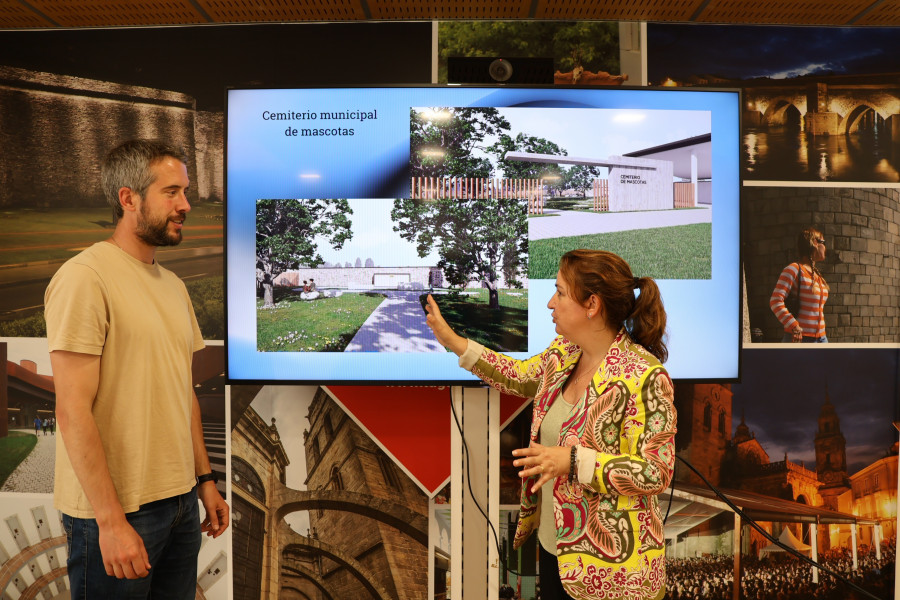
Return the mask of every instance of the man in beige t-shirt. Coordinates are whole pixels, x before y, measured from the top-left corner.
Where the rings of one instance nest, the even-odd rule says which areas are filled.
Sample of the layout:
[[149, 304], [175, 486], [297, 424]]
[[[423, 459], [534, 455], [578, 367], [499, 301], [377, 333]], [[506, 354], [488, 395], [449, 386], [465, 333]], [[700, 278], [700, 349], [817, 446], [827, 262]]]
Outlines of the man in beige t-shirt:
[[[191, 367], [193, 353], [204, 346], [187, 290], [178, 277], [155, 262], [156, 247], [179, 244], [189, 205], [185, 194], [189, 182], [183, 153], [157, 140], [131, 140], [110, 151], [100, 171], [105, 194], [119, 217], [111, 238], [93, 245], [65, 263], [49, 283], [45, 298], [48, 340], [57, 398], [57, 416], [61, 436], [57, 448], [54, 501], [62, 515], [69, 546], [68, 571], [73, 597], [194, 599], [201, 531], [217, 538], [228, 527], [229, 511], [215, 485], [203, 439], [199, 405], [193, 390]], [[202, 524], [199, 517], [198, 497], [207, 514]]]

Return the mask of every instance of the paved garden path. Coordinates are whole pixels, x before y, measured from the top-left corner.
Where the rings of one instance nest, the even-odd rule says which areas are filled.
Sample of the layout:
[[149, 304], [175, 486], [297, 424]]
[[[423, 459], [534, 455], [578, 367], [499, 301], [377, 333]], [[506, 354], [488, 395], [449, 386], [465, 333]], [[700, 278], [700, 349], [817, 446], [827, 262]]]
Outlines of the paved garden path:
[[[37, 444], [7, 479], [0, 490], [6, 492], [35, 493], [53, 493], [56, 440], [56, 434], [37, 434]], [[34, 433], [33, 429], [18, 430], [30, 434]]]
[[398, 290], [379, 290], [380, 293], [385, 293], [387, 297], [372, 313], [345, 349], [346, 352], [447, 352], [435, 339], [425, 320], [426, 315], [418, 298], [425, 290], [402, 291]]

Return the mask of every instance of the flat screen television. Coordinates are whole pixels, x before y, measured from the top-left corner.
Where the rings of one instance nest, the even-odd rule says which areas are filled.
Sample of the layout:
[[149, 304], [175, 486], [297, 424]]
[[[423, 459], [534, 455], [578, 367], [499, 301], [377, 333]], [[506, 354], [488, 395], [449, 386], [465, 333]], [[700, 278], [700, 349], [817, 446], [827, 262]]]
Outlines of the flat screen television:
[[228, 90], [226, 114], [226, 321], [227, 377], [230, 382], [257, 382], [465, 384], [476, 380], [457, 365], [457, 357], [436, 344], [424, 322], [423, 299], [430, 292], [458, 332], [521, 359], [542, 351], [556, 335], [546, 304], [553, 293], [558, 258], [569, 249], [587, 247], [611, 250], [627, 259], [637, 275], [657, 278], [668, 314], [669, 372], [676, 379], [734, 379], [738, 377], [741, 321], [739, 245], [740, 92], [721, 89], [427, 86]]

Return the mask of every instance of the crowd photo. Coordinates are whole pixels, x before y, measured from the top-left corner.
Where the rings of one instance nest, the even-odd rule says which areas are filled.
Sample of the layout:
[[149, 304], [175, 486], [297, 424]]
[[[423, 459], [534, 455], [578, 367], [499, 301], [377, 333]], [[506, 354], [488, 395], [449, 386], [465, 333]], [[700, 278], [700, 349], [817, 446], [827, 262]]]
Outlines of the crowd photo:
[[[876, 558], [875, 548], [863, 545], [858, 548], [858, 568], [853, 571], [851, 551], [847, 548], [833, 548], [818, 558], [822, 567], [837, 573], [872, 595], [867, 596], [820, 570], [818, 584], [812, 581], [811, 567], [793, 556], [771, 554], [761, 561], [751, 556], [741, 556], [741, 598], [747, 600], [860, 600], [873, 597], [882, 600], [893, 599], [896, 538], [881, 543], [881, 559]], [[668, 582], [664, 600], [729, 600], [733, 599], [734, 561], [732, 556], [715, 556], [679, 559], [667, 558], [666, 563]]]

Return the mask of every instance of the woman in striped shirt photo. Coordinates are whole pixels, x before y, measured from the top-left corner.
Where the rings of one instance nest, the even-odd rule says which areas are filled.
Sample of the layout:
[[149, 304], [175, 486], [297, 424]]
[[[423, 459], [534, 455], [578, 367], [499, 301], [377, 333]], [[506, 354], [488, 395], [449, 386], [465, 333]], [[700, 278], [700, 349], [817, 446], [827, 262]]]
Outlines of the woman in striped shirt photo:
[[[770, 299], [770, 308], [785, 328], [782, 342], [805, 343], [827, 343], [824, 314], [824, 306], [829, 294], [829, 287], [815, 264], [825, 260], [826, 249], [824, 235], [813, 226], [802, 231], [798, 237], [797, 246], [799, 260], [786, 266], [780, 275]], [[794, 298], [793, 306], [789, 308], [786, 304], [787, 298]]]

